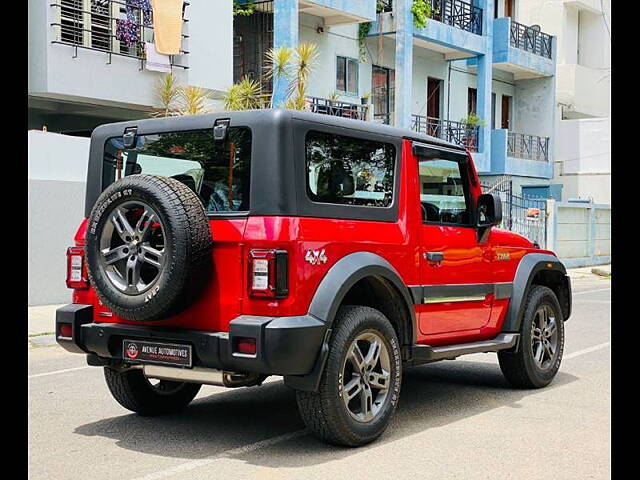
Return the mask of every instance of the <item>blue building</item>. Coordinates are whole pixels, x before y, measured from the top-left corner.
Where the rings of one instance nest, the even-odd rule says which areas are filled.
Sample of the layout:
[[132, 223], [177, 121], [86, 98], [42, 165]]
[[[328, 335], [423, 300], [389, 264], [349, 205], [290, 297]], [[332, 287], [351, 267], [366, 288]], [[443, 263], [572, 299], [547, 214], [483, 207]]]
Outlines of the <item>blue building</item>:
[[[518, 0], [425, 0], [432, 12], [425, 27], [417, 27], [411, 9], [414, 0], [273, 0], [253, 3], [254, 13], [248, 16], [236, 16], [234, 22], [234, 80], [239, 80], [243, 75], [258, 76], [262, 55], [271, 46], [293, 46], [301, 42], [318, 43], [320, 57], [309, 88], [309, 108], [314, 111], [381, 122], [425, 132], [466, 146], [472, 151], [478, 171], [486, 185], [508, 182], [516, 195], [529, 192], [545, 195], [553, 174], [553, 152], [555, 113], [556, 40], [536, 26], [517, 23]], [[274, 92], [277, 102], [285, 98], [284, 85], [268, 85]], [[473, 124], [470, 114], [478, 115], [480, 124]]]

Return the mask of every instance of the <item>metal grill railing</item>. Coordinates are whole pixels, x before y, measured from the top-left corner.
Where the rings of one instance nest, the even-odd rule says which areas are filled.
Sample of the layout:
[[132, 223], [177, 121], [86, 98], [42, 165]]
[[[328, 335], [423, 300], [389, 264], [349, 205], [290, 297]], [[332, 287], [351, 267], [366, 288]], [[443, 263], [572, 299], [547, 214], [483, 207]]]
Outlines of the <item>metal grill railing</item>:
[[417, 115], [412, 115], [412, 130], [436, 137], [462, 146], [472, 151], [478, 151], [479, 127], [468, 127], [465, 123], [454, 121]]
[[541, 137], [533, 135], [528, 135], [520, 133], [508, 132], [507, 141], [507, 155], [513, 157], [547, 162], [549, 159], [549, 137]]
[[527, 197], [521, 197], [513, 194], [511, 180], [507, 178], [502, 178], [490, 185], [486, 184], [482, 184], [482, 189], [483, 193], [495, 193], [500, 197], [502, 204], [502, 221], [500, 227], [514, 232], [524, 236], [533, 242], [537, 242], [540, 247], [545, 248], [547, 241], [546, 200]]
[[[141, 69], [146, 56], [144, 49], [144, 43], [153, 41], [153, 33], [152, 10], [141, 7], [125, 0], [56, 0], [49, 5], [56, 10], [55, 21], [49, 25], [54, 28], [54, 44], [70, 45], [74, 47], [73, 58], [77, 57], [78, 49], [84, 49], [107, 53], [109, 64], [113, 55], [139, 59], [141, 63]], [[181, 58], [190, 52], [181, 48], [179, 55], [170, 55], [170, 62], [172, 66], [187, 69], [187, 65], [176, 62], [176, 56]], [[127, 22], [126, 42], [122, 34], [118, 35], [118, 28], [124, 24], [123, 22]], [[190, 4], [184, 1], [183, 10], [184, 15], [184, 8]], [[182, 38], [187, 39], [188, 35], [182, 34]], [[189, 21], [183, 18], [183, 22]]]
[[540, 31], [540, 26], [527, 26], [511, 20], [510, 33], [510, 45], [516, 48], [523, 50], [551, 59], [552, 55], [552, 36]]
[[316, 113], [355, 119], [362, 120], [366, 120], [367, 118], [368, 105], [358, 104], [340, 101], [336, 101], [319, 97], [307, 97], [307, 104], [311, 112]]
[[435, 20], [478, 35], [482, 35], [482, 21], [483, 9], [461, 0], [427, 0], [431, 7], [431, 18]]

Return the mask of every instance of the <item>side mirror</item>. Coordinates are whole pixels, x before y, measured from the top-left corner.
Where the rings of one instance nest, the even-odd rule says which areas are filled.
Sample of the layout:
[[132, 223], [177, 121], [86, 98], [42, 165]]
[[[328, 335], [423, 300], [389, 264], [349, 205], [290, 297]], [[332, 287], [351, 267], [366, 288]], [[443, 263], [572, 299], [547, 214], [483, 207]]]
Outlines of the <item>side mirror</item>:
[[502, 222], [502, 203], [498, 195], [490, 193], [488, 194], [483, 194], [478, 197], [477, 226], [480, 228], [485, 228], [498, 225]]

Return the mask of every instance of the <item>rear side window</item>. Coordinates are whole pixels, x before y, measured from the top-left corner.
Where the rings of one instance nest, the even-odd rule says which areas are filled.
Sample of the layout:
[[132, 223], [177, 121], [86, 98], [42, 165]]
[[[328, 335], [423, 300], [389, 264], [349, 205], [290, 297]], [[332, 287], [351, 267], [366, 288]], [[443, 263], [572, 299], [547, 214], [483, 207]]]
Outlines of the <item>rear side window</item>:
[[136, 149], [124, 150], [121, 137], [113, 138], [107, 142], [105, 150], [103, 176], [103, 188], [118, 179], [133, 174], [147, 174], [164, 176], [174, 178], [184, 183], [198, 194], [208, 213], [246, 212], [250, 210], [249, 199], [251, 156], [251, 131], [244, 127], [230, 127], [226, 142], [214, 142], [212, 130], [186, 131], [137, 136]]
[[389, 207], [392, 203], [393, 199], [395, 156], [395, 146], [391, 144], [309, 130], [305, 140], [307, 185], [307, 194], [312, 201], [323, 203], [377, 207]]

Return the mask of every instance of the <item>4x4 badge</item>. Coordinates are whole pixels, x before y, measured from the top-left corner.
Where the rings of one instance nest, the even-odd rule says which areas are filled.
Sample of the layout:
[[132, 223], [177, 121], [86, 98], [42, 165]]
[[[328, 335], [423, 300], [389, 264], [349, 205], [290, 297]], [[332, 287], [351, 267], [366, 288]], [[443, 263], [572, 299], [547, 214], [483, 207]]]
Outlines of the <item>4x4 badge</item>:
[[322, 263], [327, 263], [327, 258], [325, 255], [325, 250], [323, 249], [319, 251], [315, 250], [308, 250], [305, 256], [305, 260], [312, 265], [318, 265]]

